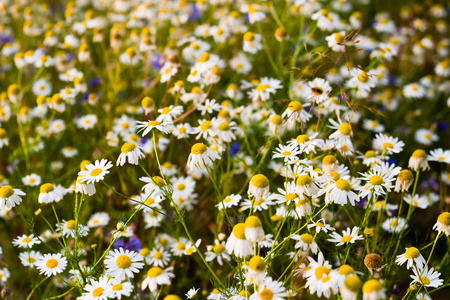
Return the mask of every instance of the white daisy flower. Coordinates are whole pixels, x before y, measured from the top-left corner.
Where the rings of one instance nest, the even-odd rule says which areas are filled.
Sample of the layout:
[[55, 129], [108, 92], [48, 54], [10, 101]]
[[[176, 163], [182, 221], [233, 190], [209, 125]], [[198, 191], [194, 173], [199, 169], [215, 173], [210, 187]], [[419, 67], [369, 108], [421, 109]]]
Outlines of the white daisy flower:
[[433, 229], [438, 231], [438, 233], [445, 233], [446, 236], [450, 236], [450, 213], [448, 212], [444, 212], [440, 214], [436, 223], [433, 227]]
[[34, 246], [32, 245], [39, 244], [42, 242], [36, 237], [35, 238], [33, 233], [29, 236], [25, 235], [19, 236], [15, 239], [13, 240], [12, 244], [20, 248], [30, 248]]
[[122, 281], [122, 280], [114, 278], [110, 280], [110, 288], [112, 292], [110, 297], [112, 298], [116, 298], [120, 300], [123, 296], [129, 297], [133, 291], [133, 285], [128, 281]]
[[94, 214], [93, 214], [89, 220], [87, 224], [87, 226], [91, 228], [100, 227], [106, 226], [109, 222], [110, 218], [109, 214], [106, 212], [98, 212]]
[[165, 122], [155, 121], [151, 121], [145, 122], [137, 121], [136, 129], [138, 129], [138, 132], [143, 131], [141, 136], [146, 136], [151, 130], [155, 128], [161, 132], [167, 133], [171, 133], [167, 127], [173, 123], [169, 122]]
[[442, 281], [444, 280], [439, 278], [441, 274], [432, 268], [429, 269], [426, 265], [425, 269], [421, 268], [413, 268], [413, 273], [415, 274], [410, 276], [413, 280], [411, 284], [416, 282], [420, 284], [422, 284], [426, 287], [431, 287], [436, 288], [442, 285], [444, 281]]
[[120, 248], [109, 252], [108, 256], [106, 256], [105, 261], [106, 273], [119, 279], [123, 280], [127, 277], [132, 278], [134, 277], [134, 273], [138, 273], [140, 268], [141, 270], [144, 265], [143, 261], [143, 257], [141, 255], [133, 251], [127, 250]]
[[309, 262], [309, 268], [304, 273], [304, 277], [307, 278], [306, 288], [309, 288], [311, 294], [317, 293], [318, 298], [322, 296], [329, 298], [333, 294], [337, 293], [338, 288], [337, 283], [336, 271], [331, 269], [333, 268], [330, 263], [324, 259], [322, 252], [319, 252], [316, 262], [312, 257], [308, 257]]
[[330, 183], [325, 187], [325, 200], [327, 203], [331, 201], [340, 205], [344, 205], [350, 202], [352, 206], [355, 206], [355, 201], [359, 200], [359, 196], [351, 190], [352, 186], [346, 179], [339, 179]]
[[163, 122], [167, 122], [172, 123], [174, 118], [178, 117], [183, 112], [183, 108], [182, 106], [178, 106], [174, 107], [173, 105], [168, 106], [170, 107], [165, 107], [158, 110], [158, 112], [161, 114], [157, 117], [156, 121], [163, 123]]
[[92, 164], [86, 165], [86, 170], [83, 170], [78, 173], [81, 177], [82, 182], [85, 183], [90, 184], [104, 179], [104, 176], [110, 172], [109, 169], [113, 166], [112, 162], [111, 162], [106, 159], [102, 159], [101, 161], [97, 160], [96, 160], [94, 164]]
[[329, 231], [334, 231], [335, 229], [328, 224], [326, 224], [324, 218], [322, 218], [317, 221], [307, 225], [307, 227], [308, 229], [315, 228], [316, 234], [317, 234], [322, 231], [323, 231], [326, 233]]
[[187, 299], [192, 299], [196, 297], [199, 290], [199, 288], [195, 289], [196, 288], [191, 288], [186, 294]]
[[298, 149], [297, 145], [285, 145], [279, 144], [275, 151], [273, 151], [274, 155], [273, 154], [272, 158], [281, 158], [283, 159], [285, 163], [292, 163], [297, 160], [298, 160], [298, 155], [302, 152]]
[[251, 255], [253, 252], [253, 243], [249, 242], [246, 238], [245, 233], [245, 223], [237, 223], [233, 228], [232, 232], [229, 237], [226, 243], [226, 249], [229, 254], [233, 254], [238, 257], [245, 257]]
[[388, 154], [398, 153], [402, 151], [405, 144], [397, 138], [395, 137], [391, 137], [381, 133], [380, 133], [375, 136], [375, 137], [373, 141], [373, 147], [377, 150], [381, 152], [386, 151], [387, 155]]
[[258, 290], [253, 293], [250, 297], [249, 299], [252, 300], [263, 300], [267, 299], [276, 300], [283, 300], [287, 295], [285, 288], [283, 287], [283, 283], [272, 279], [271, 277], [267, 277], [258, 285]]
[[23, 190], [11, 188], [13, 187], [9, 185], [5, 185], [1, 187], [0, 188], [0, 211], [1, 211], [5, 209], [9, 209], [9, 210], [22, 202], [22, 198], [19, 196], [22, 196], [27, 195], [22, 191]]
[[412, 84], [405, 85], [403, 88], [403, 93], [405, 97], [410, 98], [419, 99], [417, 98], [422, 98], [424, 97], [426, 92], [425, 87], [418, 83], [410, 83]]
[[40, 193], [38, 198], [38, 202], [46, 204], [55, 202], [59, 202], [63, 197], [63, 193], [60, 188], [56, 188], [53, 184], [49, 183], [46, 183], [40, 186]]
[[313, 102], [319, 104], [327, 100], [332, 89], [328, 82], [324, 79], [320, 78], [316, 78], [312, 81], [308, 82], [309, 89], [306, 90], [306, 97], [308, 101]]
[[170, 262], [170, 253], [166, 251], [163, 249], [154, 249], [149, 253], [149, 257], [148, 264], [151, 265], [155, 266], [164, 267]]
[[341, 235], [335, 232], [330, 233], [331, 238], [328, 241], [337, 243], [336, 246], [339, 246], [350, 243], [352, 244], [356, 242], [355, 241], [364, 239], [362, 235], [358, 235], [360, 228], [356, 226], [351, 229], [352, 228], [348, 228], [343, 231]]
[[19, 254], [19, 259], [20, 257], [21, 262], [24, 266], [28, 266], [31, 268], [35, 267], [36, 263], [40, 258], [41, 260], [42, 255], [40, 252], [36, 251], [32, 251], [28, 252], [23, 252]]
[[195, 143], [191, 148], [191, 152], [188, 158], [187, 165], [191, 170], [196, 169], [202, 169], [213, 164], [213, 161], [221, 158], [217, 153], [212, 150], [202, 143]]
[[120, 154], [116, 163], [117, 166], [123, 166], [127, 160], [131, 164], [138, 165], [139, 161], [140, 158], [144, 158], [145, 156], [143, 152], [141, 150], [135, 143], [131, 142], [127, 142], [122, 145], [121, 150], [121, 154]]
[[40, 274], [45, 274], [43, 275], [50, 277], [52, 274], [53, 276], [62, 272], [63, 272], [66, 267], [67, 263], [67, 259], [64, 257], [59, 253], [57, 254], [45, 254], [36, 262], [36, 266], [37, 268], [40, 272]]
[[172, 273], [173, 267], [169, 267], [165, 269], [163, 269], [159, 267], [151, 267], [147, 272], [147, 274], [144, 280], [141, 285], [141, 290], [145, 290], [148, 287], [151, 293], [158, 291], [157, 290], [158, 285], [170, 285], [170, 279], [176, 276]]
[[442, 148], [438, 148], [438, 149], [431, 150], [429, 155], [428, 156], [428, 160], [431, 161], [443, 162], [444, 163], [450, 164], [450, 150], [443, 150]]
[[85, 292], [81, 295], [81, 300], [107, 300], [111, 298], [112, 296], [111, 283], [109, 280], [108, 276], [103, 276], [98, 279], [98, 281], [94, 279], [91, 279], [90, 283], [86, 284], [84, 287]]
[[240, 195], [236, 195], [232, 194], [227, 196], [218, 204], [215, 206], [220, 210], [232, 207], [233, 206], [237, 206], [242, 198], [242, 196]]
[[409, 248], [405, 248], [406, 252], [403, 254], [397, 256], [395, 262], [399, 265], [403, 265], [406, 261], [407, 263], [407, 269], [409, 269], [414, 266], [415, 266], [420, 269], [422, 269], [424, 265], [425, 266], [426, 262], [424, 258], [416, 247], [410, 247]]
[[305, 233], [301, 235], [293, 234], [289, 238], [299, 241], [294, 245], [295, 249], [299, 249], [300, 248], [304, 251], [308, 251], [309, 248], [314, 254], [317, 254], [318, 250], [317, 245], [314, 241], [314, 239], [312, 235], [308, 233]]
[[386, 219], [381, 225], [384, 230], [391, 233], [400, 233], [403, 229], [408, 227], [408, 224], [407, 224], [405, 219], [400, 217], [393, 217]]
[[375, 279], [371, 279], [364, 283], [363, 288], [363, 300], [382, 300], [386, 299], [386, 297], [384, 289], [382, 285], [379, 281]]
[[432, 131], [428, 129], [421, 128], [416, 131], [414, 137], [415, 135], [415, 140], [419, 143], [425, 145], [430, 145], [434, 143], [435, 142], [439, 141], [439, 136], [435, 133]]
[[359, 173], [363, 176], [360, 179], [366, 182], [366, 183], [358, 189], [360, 190], [359, 196], [364, 197], [368, 196], [371, 197], [380, 195], [384, 195], [391, 190], [393, 186], [390, 183], [395, 180], [394, 175], [390, 172], [384, 172], [376, 168], [365, 173]]

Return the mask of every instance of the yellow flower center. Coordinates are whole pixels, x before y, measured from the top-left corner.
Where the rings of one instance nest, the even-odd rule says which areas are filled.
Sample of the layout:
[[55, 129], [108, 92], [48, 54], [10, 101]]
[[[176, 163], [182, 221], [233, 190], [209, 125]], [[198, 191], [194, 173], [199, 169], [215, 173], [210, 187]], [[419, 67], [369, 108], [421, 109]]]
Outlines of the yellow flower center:
[[418, 149], [413, 152], [412, 157], [419, 158], [427, 158], [427, 155], [425, 151], [421, 149]]
[[315, 87], [311, 88], [312, 93], [316, 96], [319, 96], [323, 94], [323, 89], [320, 87]]
[[281, 116], [279, 115], [274, 115], [271, 120], [271, 123], [278, 126], [282, 124], [283, 122], [283, 120]]
[[378, 175], [372, 175], [369, 180], [369, 182], [373, 185], [382, 185], [380, 184], [384, 183], [384, 181], [382, 177]]
[[133, 151], [136, 147], [136, 145], [134, 143], [130, 142], [126, 142], [126, 144], [125, 142], [121, 148], [121, 152], [123, 153], [127, 153]]
[[244, 41], [249, 42], [253, 41], [255, 38], [255, 36], [252, 32], [248, 32], [244, 34], [243, 39]]
[[301, 186], [305, 186], [311, 184], [313, 182], [312, 178], [308, 175], [302, 175], [298, 177], [296, 181], [296, 185]]
[[170, 107], [167, 107], [163, 108], [163, 109], [161, 114], [165, 114], [164, 115], [169, 113], [171, 111]]
[[56, 267], [58, 265], [58, 261], [56, 259], [50, 258], [52, 259], [47, 260], [46, 265], [47, 268], [52, 269]]
[[153, 204], [154, 203], [154, 199], [153, 198], [149, 198], [145, 200], [145, 204], [149, 206]]
[[261, 174], [256, 174], [258, 175], [254, 175], [251, 180], [251, 184], [255, 187], [260, 188], [265, 188], [269, 186], [269, 181], [267, 177]]
[[70, 230], [75, 230], [76, 226], [76, 222], [73, 220], [69, 220], [66, 225], [66, 228]]
[[203, 62], [203, 63], [208, 61], [210, 57], [210, 54], [208, 52], [204, 52], [198, 59], [197, 61], [199, 62]]
[[321, 280], [323, 282], [327, 282], [331, 277], [329, 276], [330, 270], [324, 266], [318, 266], [315, 271], [315, 275], [317, 280]]
[[350, 266], [346, 264], [345, 264], [340, 267], [339, 266], [338, 273], [341, 275], [349, 275], [353, 273], [354, 273], [354, 269]]
[[285, 200], [288, 201], [294, 200], [297, 196], [295, 193], [289, 193], [285, 195]]
[[218, 245], [214, 245], [213, 250], [214, 253], [219, 254], [223, 253], [226, 249], [225, 246], [224, 246], [220, 244], [216, 244]]
[[5, 185], [0, 188], [0, 198], [6, 199], [14, 194], [14, 189], [9, 185]]
[[132, 262], [131, 261], [130, 257], [126, 255], [120, 255], [116, 260], [116, 264], [119, 268], [124, 269], [126, 269], [130, 267]]
[[340, 178], [340, 177], [339, 173], [335, 172], [336, 171], [331, 171], [328, 175], [328, 177], [331, 177], [334, 181], [338, 181]]
[[363, 293], [371, 293], [379, 291], [382, 289], [382, 285], [381, 284], [378, 280], [374, 279], [372, 279], [363, 284]]
[[183, 243], [179, 242], [178, 244], [177, 242], [176, 248], [179, 250], [184, 250], [185, 249], [185, 245]]
[[331, 155], [328, 155], [324, 157], [322, 161], [323, 165], [330, 165], [335, 164], [337, 160], [335, 156]]
[[352, 275], [347, 277], [346, 277], [344, 281], [344, 284], [347, 289], [354, 293], [356, 293], [361, 289], [362, 283], [358, 276], [354, 275]]
[[295, 112], [298, 111], [302, 110], [302, 106], [301, 102], [297, 101], [291, 101], [288, 106], [288, 107], [290, 110]]
[[307, 135], [298, 135], [296, 139], [296, 142], [300, 144], [300, 143], [304, 143], [305, 142], [310, 141], [309, 136]]
[[344, 236], [343, 236], [340, 241], [344, 243], [347, 243], [351, 241], [352, 240], [352, 236], [348, 235]]
[[342, 44], [344, 41], [345, 40], [345, 36], [344, 36], [338, 32], [338, 33], [335, 34], [335, 41], [340, 44]]
[[449, 226], [450, 224], [450, 214], [449, 212], [445, 212], [441, 214], [440, 214], [438, 218], [438, 221], [443, 224], [447, 226]]
[[340, 189], [341, 190], [348, 191], [346, 192], [350, 191], [351, 187], [351, 186], [348, 181], [343, 179], [340, 179], [336, 181], [336, 187]]
[[29, 263], [32, 263], [36, 262], [36, 259], [32, 257], [29, 257], [25, 260]]
[[147, 248], [142, 248], [140, 252], [141, 255], [145, 257], [146, 256], [150, 254], [150, 250]]
[[365, 72], [363, 72], [358, 75], [358, 79], [360, 82], [367, 83], [369, 81], [369, 77], [367, 73]]
[[388, 142], [384, 142], [386, 143], [383, 143], [383, 147], [387, 149], [391, 149], [394, 148], [393, 144]]
[[209, 121], [205, 121], [200, 125], [200, 129], [203, 131], [205, 131], [211, 128], [212, 126], [211, 122]]
[[268, 84], [261, 84], [263, 85], [259, 85], [256, 87], [256, 91], [260, 92], [266, 90], [264, 89], [270, 88], [270, 85]]
[[112, 290], [116, 291], [118, 290], [122, 290], [123, 288], [123, 287], [119, 282], [118, 284], [114, 284], [112, 287]]
[[312, 235], [311, 235], [307, 233], [303, 234], [300, 237], [303, 242], [307, 244], [311, 244], [313, 243], [313, 239]]
[[26, 238], [23, 238], [22, 242], [24, 243], [28, 243], [32, 241], [32, 239], [28, 237], [24, 237]]
[[365, 153], [365, 158], [372, 158], [377, 156], [376, 152], [372, 150], [370, 150]]
[[426, 285], [430, 284], [430, 280], [428, 278], [424, 277], [420, 277], [421, 280], [424, 285]]
[[273, 297], [273, 292], [269, 289], [266, 288], [262, 290], [259, 295], [262, 300], [271, 300]]
[[141, 105], [145, 108], [150, 108], [154, 106], [154, 100], [152, 98], [148, 97], [144, 97], [142, 101], [141, 100]]
[[342, 123], [339, 127], [338, 129], [341, 134], [345, 136], [347, 136], [351, 134], [352, 130], [350, 124], [346, 123]]
[[156, 121], [150, 121], [147, 123], [147, 127], [153, 126], [157, 126], [160, 125], [160, 122]]
[[155, 259], [160, 260], [163, 258], [163, 253], [159, 251], [157, 251], [156, 253], [155, 251], [154, 257]]
[[151, 278], [154, 278], [162, 274], [163, 274], [163, 270], [159, 267], [153, 267], [147, 272], [147, 276]]
[[405, 169], [401, 171], [398, 176], [398, 179], [404, 181], [410, 181], [414, 180], [414, 176], [411, 171]]
[[262, 223], [260, 219], [258, 217], [254, 216], [251, 216], [247, 218], [245, 222], [245, 227], [248, 228], [253, 228], [262, 227]]
[[102, 295], [104, 290], [103, 289], [102, 287], [97, 287], [99, 288], [94, 289], [92, 293], [93, 298], [94, 297], [98, 297]]
[[249, 262], [249, 267], [253, 270], [260, 272], [264, 271], [266, 266], [264, 259], [259, 256], [255, 256], [251, 258]]
[[193, 145], [191, 149], [191, 153], [197, 155], [202, 154], [207, 151], [207, 146], [202, 143], [197, 143]]
[[54, 186], [50, 183], [46, 183], [42, 185], [41, 185], [40, 189], [40, 193], [48, 193], [54, 191]]
[[99, 175], [102, 171], [103, 170], [99, 168], [95, 168], [97, 169], [93, 169], [90, 173], [90, 176], [94, 177]]
[[223, 122], [219, 124], [218, 129], [222, 131], [228, 131], [230, 130], [230, 126], [228, 122]]
[[405, 257], [409, 259], [414, 259], [420, 256], [420, 253], [418, 249], [414, 247], [411, 247], [407, 249], [405, 253]]
[[243, 223], [237, 223], [233, 228], [233, 232], [234, 236], [238, 239], [244, 240], [246, 239], [245, 234], [245, 224]]

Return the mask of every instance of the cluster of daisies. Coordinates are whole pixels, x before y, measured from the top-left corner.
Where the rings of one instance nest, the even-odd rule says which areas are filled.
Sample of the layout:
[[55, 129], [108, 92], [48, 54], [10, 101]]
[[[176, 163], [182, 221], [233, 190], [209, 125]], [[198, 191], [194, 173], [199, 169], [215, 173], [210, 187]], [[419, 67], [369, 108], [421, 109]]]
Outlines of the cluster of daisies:
[[233, 0], [189, 1], [113, 0], [78, 0], [65, 3], [0, 0], [0, 296], [15, 299], [55, 299], [67, 296], [78, 300], [145, 299], [271, 300], [313, 298], [380, 300], [387, 299], [444, 299], [450, 285], [445, 275], [450, 273], [450, 150], [447, 117], [450, 112], [450, 71], [448, 27], [449, 4], [405, 4], [392, 10], [372, 1], [321, 1], [309, 0], [263, 1]]

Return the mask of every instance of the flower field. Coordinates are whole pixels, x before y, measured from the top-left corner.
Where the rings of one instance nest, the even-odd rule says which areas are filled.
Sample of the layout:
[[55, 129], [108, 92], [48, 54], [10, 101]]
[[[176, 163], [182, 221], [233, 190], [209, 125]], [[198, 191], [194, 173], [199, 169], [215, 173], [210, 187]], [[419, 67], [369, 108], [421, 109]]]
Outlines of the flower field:
[[0, 299], [17, 300], [198, 299], [223, 300], [337, 299], [342, 300], [450, 299], [450, 7], [447, 1], [247, 0], [84, 0], [62, 1], [0, 0]]

